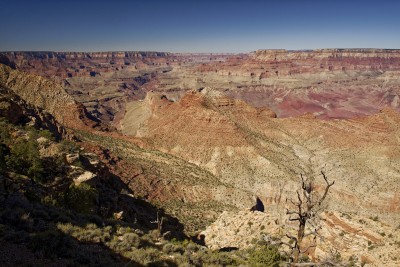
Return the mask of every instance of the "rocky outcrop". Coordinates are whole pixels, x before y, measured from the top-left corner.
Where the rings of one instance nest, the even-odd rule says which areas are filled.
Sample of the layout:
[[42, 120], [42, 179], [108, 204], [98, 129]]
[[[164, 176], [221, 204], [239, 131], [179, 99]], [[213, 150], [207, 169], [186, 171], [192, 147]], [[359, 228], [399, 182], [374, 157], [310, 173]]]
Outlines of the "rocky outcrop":
[[4, 65], [0, 65], [0, 84], [10, 89], [23, 100], [30, 105], [46, 111], [54, 116], [55, 119], [61, 124], [67, 127], [74, 128], [84, 128], [88, 126], [93, 127], [97, 122], [92, 121], [86, 116], [84, 107], [77, 104], [71, 96], [67, 94], [63, 88], [59, 85], [42, 77], [21, 72], [10, 68]]
[[[310, 250], [309, 257], [316, 261], [335, 258], [340, 252], [340, 260], [347, 262], [352, 261], [360, 265], [365, 264], [365, 259], [369, 259], [368, 266], [398, 266], [399, 262], [397, 249], [397, 245], [391, 241], [400, 237], [398, 231], [373, 218], [369, 219], [359, 217], [343, 213], [325, 211], [320, 215], [321, 219], [319, 226], [322, 228], [318, 231], [317, 242], [317, 248]], [[295, 235], [296, 225], [289, 221], [287, 217], [283, 218], [274, 216], [270, 214], [259, 212], [240, 211], [235, 213], [229, 212], [223, 212], [218, 219], [199, 235], [205, 235], [205, 244], [212, 249], [219, 249], [227, 247], [248, 248], [254, 246], [257, 242], [264, 241], [278, 244], [280, 241], [287, 242], [286, 233], [290, 232]], [[280, 246], [281, 251], [287, 251], [286, 246]]]
[[64, 127], [50, 114], [44, 110], [40, 108], [34, 106], [27, 103], [17, 95], [11, 90], [0, 86], [0, 116], [7, 118], [7, 120], [14, 124], [21, 124], [30, 123], [31, 125], [36, 127], [50, 130], [55, 136], [57, 138], [61, 138], [62, 136], [66, 136], [67, 133]]
[[[345, 213], [361, 219], [373, 218], [378, 214], [380, 220], [388, 226], [388, 231], [393, 232], [400, 218], [396, 204], [400, 190], [398, 183], [400, 176], [398, 164], [400, 157], [398, 150], [400, 145], [398, 140], [400, 120], [400, 113], [387, 107], [373, 116], [344, 120], [320, 120], [310, 116], [280, 119], [273, 116], [261, 116], [262, 111], [239, 100], [230, 99], [220, 92], [210, 88], [188, 91], [178, 102], [171, 102], [161, 95], [154, 94], [141, 103], [146, 107], [147, 116], [137, 127], [134, 134], [143, 138], [152, 149], [156, 149], [196, 165], [206, 170], [224, 184], [232, 185], [236, 190], [224, 198], [237, 208], [249, 210], [253, 203], [252, 198], [257, 195], [262, 202], [268, 215], [281, 220], [285, 216], [286, 206], [298, 187], [299, 175], [302, 174], [312, 180], [317, 192], [323, 188], [324, 180], [319, 176], [322, 169], [330, 180], [336, 182], [327, 200], [330, 212]], [[215, 201], [222, 201], [214, 195], [202, 193], [196, 196]], [[163, 177], [157, 184], [166, 182]], [[162, 189], [159, 194], [168, 195]], [[179, 192], [179, 184], [174, 191]]]

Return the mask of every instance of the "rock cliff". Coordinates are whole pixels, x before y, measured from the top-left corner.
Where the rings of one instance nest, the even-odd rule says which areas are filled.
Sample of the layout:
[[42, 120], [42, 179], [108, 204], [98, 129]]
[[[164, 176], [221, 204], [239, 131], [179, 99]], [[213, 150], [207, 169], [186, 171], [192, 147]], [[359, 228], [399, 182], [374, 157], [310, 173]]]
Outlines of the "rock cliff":
[[351, 118], [356, 116], [373, 114], [385, 107], [389, 106], [395, 109], [400, 109], [398, 98], [400, 94], [399, 88], [400, 56], [399, 50], [383, 49], [322, 49], [298, 51], [278, 50], [260, 50], [247, 54], [230, 55], [226, 54], [178, 54], [151, 52], [101, 52], [97, 53], [51, 52], [9, 52], [0, 54], [0, 61], [15, 68], [53, 80], [62, 85], [76, 101], [83, 104], [92, 116], [118, 127], [123, 116], [128, 102], [145, 98], [147, 92], [156, 91], [167, 95], [169, 99], [177, 100], [188, 90], [206, 87], [212, 87], [234, 98], [244, 100], [254, 106], [272, 109], [280, 117], [301, 116], [305, 113], [310, 113], [317, 117], [326, 119], [337, 118]]
[[[398, 208], [400, 188], [398, 182], [400, 175], [398, 168], [400, 160], [398, 135], [399, 137], [400, 114], [395, 110], [387, 108], [374, 115], [354, 119], [330, 120], [320, 120], [310, 116], [280, 119], [271, 111], [253, 107], [242, 101], [229, 98], [217, 90], [206, 88], [199, 90], [189, 91], [177, 102], [170, 101], [160, 94], [151, 94], [142, 104], [143, 111], [148, 115], [137, 125], [133, 134], [142, 138], [152, 147], [195, 164], [211, 173], [222, 183], [232, 185], [237, 191], [223, 197], [240, 209], [253, 206], [252, 198], [257, 195], [264, 205], [266, 214], [278, 220], [280, 226], [285, 224], [285, 213], [288, 201], [296, 192], [300, 173], [313, 180], [318, 191], [324, 182], [319, 178], [320, 171], [324, 170], [329, 179], [336, 181], [328, 200], [328, 211], [337, 214], [346, 214], [352, 218], [349, 229], [342, 225], [342, 219], [334, 220], [327, 226], [327, 237], [340, 234], [340, 229], [345, 228], [349, 235], [353, 235], [359, 224], [358, 220], [372, 218], [378, 215], [382, 223], [387, 226], [386, 232], [395, 233], [400, 212]], [[337, 246], [349, 249], [346, 258], [357, 250], [358, 244], [362, 244], [360, 257], [368, 250], [367, 239], [353, 237], [345, 240]], [[377, 233], [380, 228], [376, 225], [365, 225], [363, 229]], [[135, 117], [125, 117], [123, 122], [128, 124], [130, 120], [135, 121]], [[208, 193], [204, 198], [218, 200]], [[379, 252], [370, 254], [379, 259]], [[140, 112], [137, 108], [135, 115], [141, 117]], [[233, 242], [222, 246], [235, 246]], [[386, 254], [385, 259], [390, 262], [390, 257]], [[229, 237], [220, 237], [227, 242]], [[221, 228], [214, 231], [222, 233]], [[239, 223], [237, 218], [231, 220]]]
[[47, 129], [54, 134], [56, 138], [66, 137], [67, 133], [64, 127], [49, 113], [42, 109], [28, 104], [11, 90], [0, 86], [0, 116], [5, 118], [13, 124], [28, 123], [32, 126], [39, 128]]
[[[329, 242], [321, 242], [313, 257], [325, 254], [329, 246], [339, 247], [347, 257], [354, 253], [378, 265], [398, 263], [383, 249], [385, 245], [392, 250], [397, 247], [400, 194], [400, 142], [399, 87], [400, 61], [399, 50], [349, 50], [331, 49], [308, 51], [257, 51], [251, 54], [214, 56], [172, 55], [133, 56], [134, 62], [125, 62], [127, 54], [113, 54], [106, 53], [90, 58], [81, 54], [73, 54], [60, 64], [61, 72], [54, 71], [58, 63], [47, 65], [51, 58], [34, 56], [32, 61], [45, 62], [39, 68], [29, 68], [27, 62], [15, 63], [16, 68], [25, 68], [31, 72], [37, 71], [48, 77], [65, 73], [65, 65], [74, 64], [70, 69], [79, 70], [69, 77], [59, 76], [57, 83], [32, 75], [25, 75], [6, 67], [1, 67], [0, 80], [29, 103], [48, 111], [69, 128], [84, 129], [87, 124], [85, 110], [100, 120], [114, 124], [123, 133], [80, 131], [80, 138], [114, 155], [106, 160], [135, 194], [150, 201], [156, 202], [185, 222], [191, 229], [215, 219], [222, 210], [250, 209], [256, 196], [264, 203], [265, 213], [254, 219], [270, 221], [280, 226], [285, 225], [285, 207], [297, 188], [300, 173], [311, 179], [317, 191], [322, 186], [318, 176], [322, 169], [335, 184], [327, 200], [328, 206], [324, 215], [325, 237]], [[237, 240], [221, 230], [220, 226], [215, 226], [205, 239], [212, 246], [232, 246]], [[235, 228], [239, 218], [229, 214], [223, 221]], [[238, 214], [245, 218], [244, 224], [253, 219], [247, 214]], [[251, 236], [242, 224], [243, 236]], [[225, 236], [209, 239], [216, 232]], [[77, 106], [76, 102], [82, 103], [85, 108]]]
[[10, 68], [4, 65], [0, 64], [0, 84], [7, 88], [10, 88], [14, 93], [20, 97], [27, 103], [33, 106], [44, 110], [53, 115], [56, 120], [61, 124], [67, 127], [74, 128], [84, 128], [88, 126], [94, 126], [95, 122], [87, 118], [84, 107], [78, 105], [70, 95], [58, 84], [48, 80], [40, 76], [27, 74]]

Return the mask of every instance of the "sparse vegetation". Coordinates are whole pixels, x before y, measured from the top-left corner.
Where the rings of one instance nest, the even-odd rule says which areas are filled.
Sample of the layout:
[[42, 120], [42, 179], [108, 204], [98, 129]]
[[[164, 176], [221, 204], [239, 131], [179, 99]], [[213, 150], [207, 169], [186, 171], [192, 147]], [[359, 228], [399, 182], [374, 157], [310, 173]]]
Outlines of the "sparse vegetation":
[[88, 184], [83, 183], [78, 185], [71, 184], [64, 194], [63, 192], [62, 199], [64, 206], [76, 212], [83, 213], [89, 213], [94, 212], [95, 205], [97, 201], [98, 196], [98, 192]]
[[[107, 198], [120, 196], [118, 183], [110, 183], [105, 187], [95, 187], [85, 183], [75, 185], [65, 170], [69, 168], [66, 162], [57, 157], [41, 158], [36, 137], [41, 136], [55, 143], [48, 132], [44, 133], [23, 127], [18, 127], [19, 137], [13, 141], [7, 133], [18, 130], [16, 127], [4, 122], [7, 128], [1, 128], [1, 156], [6, 160], [1, 170], [5, 175], [0, 175], [1, 183], [12, 186], [0, 187], [0, 201], [7, 199], [7, 205], [0, 212], [0, 240], [25, 248], [27, 253], [31, 253], [41, 259], [53, 262], [61, 261], [71, 266], [231, 266], [261, 264], [281, 257], [274, 248], [261, 248], [262, 251], [213, 251], [192, 242], [188, 238], [182, 239], [183, 233], [170, 241], [161, 238], [156, 225], [148, 224], [155, 219], [148, 217], [147, 221], [140, 220], [120, 221], [102, 215], [107, 213], [104, 209], [112, 202], [107, 202]], [[78, 153], [80, 149], [74, 142], [62, 142], [59, 146], [64, 153]], [[204, 208], [213, 203], [199, 203], [199, 207]], [[165, 224], [174, 222], [165, 217]], [[261, 255], [263, 250], [267, 255]]]
[[6, 160], [7, 168], [12, 170], [20, 174], [30, 177], [33, 181], [38, 182], [44, 182], [46, 178], [42, 159], [40, 159], [38, 146], [36, 142], [30, 138], [27, 140], [20, 138], [10, 147], [10, 154], [6, 156]]
[[251, 252], [249, 258], [249, 262], [251, 266], [260, 267], [276, 267], [280, 266], [281, 261], [285, 260], [278, 250], [278, 247], [270, 245], [265, 245]]
[[[316, 246], [315, 237], [311, 244], [304, 245], [303, 241], [306, 236], [312, 236], [316, 237], [320, 228], [317, 224], [316, 226], [314, 220], [317, 217], [316, 212], [324, 201], [329, 191], [330, 187], [334, 185], [334, 182], [329, 182], [324, 172], [321, 170], [321, 174], [326, 184], [322, 197], [315, 193], [314, 187], [311, 181], [306, 181], [301, 174], [301, 189], [297, 190], [297, 199], [292, 201], [292, 203], [295, 208], [294, 210], [287, 210], [287, 215], [289, 215], [289, 221], [295, 221], [298, 225], [296, 232], [298, 233], [294, 236], [289, 233], [285, 234], [289, 239], [294, 241], [292, 244], [283, 242], [283, 244], [288, 246], [292, 252], [291, 261], [293, 266], [300, 261], [301, 257], [305, 256], [309, 249]], [[306, 233], [306, 225], [311, 227], [311, 232]]]

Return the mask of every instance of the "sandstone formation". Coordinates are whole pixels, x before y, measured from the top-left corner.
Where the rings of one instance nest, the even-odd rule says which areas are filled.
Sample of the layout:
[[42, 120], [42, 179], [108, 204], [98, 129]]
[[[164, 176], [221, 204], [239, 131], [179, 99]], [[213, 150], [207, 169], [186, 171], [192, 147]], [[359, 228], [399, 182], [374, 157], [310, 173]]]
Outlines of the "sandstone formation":
[[202, 77], [204, 84], [213, 84], [214, 87], [226, 90], [228, 95], [245, 100], [255, 106], [265, 106], [271, 108], [281, 117], [298, 116], [308, 112], [322, 118], [345, 118], [376, 113], [380, 109], [386, 106], [392, 106], [398, 110], [396, 102], [398, 92], [398, 74], [400, 67], [399, 50], [358, 49], [324, 49], [320, 50], [300, 51], [272, 50], [260, 50], [242, 57], [230, 57], [225, 61], [199, 66], [197, 71], [202, 73]]
[[[349, 120], [319, 120], [308, 118], [275, 119], [273, 113], [260, 109], [254, 108], [239, 100], [232, 100], [216, 91], [206, 88], [200, 92], [194, 91], [187, 93], [179, 102], [173, 103], [158, 95], [150, 95], [147, 100], [148, 104], [146, 111], [151, 109], [152, 115], [135, 130], [136, 136], [145, 137], [154, 148], [179, 157], [206, 169], [222, 181], [259, 196], [267, 204], [279, 204], [293, 189], [300, 173], [316, 178], [316, 183], [321, 182], [317, 179], [320, 171], [325, 170], [328, 176], [338, 184], [331, 194], [340, 201], [334, 201], [336, 206], [344, 210], [357, 212], [368, 211], [367, 217], [371, 211], [378, 212], [384, 210], [396, 216], [399, 211], [397, 207], [399, 187], [397, 182], [399, 178], [397, 167], [399, 161], [398, 142], [400, 115], [392, 110], [386, 109], [373, 116]], [[361, 176], [363, 181], [362, 187], [359, 183]], [[238, 199], [239, 206], [244, 203]]]
[[[205, 231], [206, 243], [212, 248], [231, 247], [246, 247], [260, 234], [257, 229], [265, 228], [265, 234], [281, 236], [284, 227], [290, 226], [284, 213], [298, 186], [300, 173], [312, 180], [317, 192], [323, 183], [319, 176], [321, 169], [335, 184], [327, 200], [328, 205], [322, 214], [323, 222], [322, 238], [316, 250], [309, 256], [322, 259], [333, 246], [347, 259], [355, 254], [360, 263], [364, 260], [376, 265], [396, 266], [400, 258], [395, 254], [399, 244], [398, 225], [400, 218], [400, 117], [399, 110], [400, 78], [400, 50], [356, 50], [326, 49], [309, 51], [261, 50], [249, 54], [233, 55], [197, 55], [148, 53], [2, 53], [0, 60], [12, 67], [49, 78], [53, 81], [4, 66], [0, 67], [0, 82], [26, 102], [51, 114], [62, 124], [73, 130], [89, 151], [98, 155], [101, 161], [131, 189], [134, 195], [156, 204], [180, 219], [189, 230], [200, 230], [225, 211], [217, 221]], [[255, 196], [261, 200], [265, 208], [265, 213], [236, 212], [253, 207]], [[89, 119], [92, 115], [96, 121], [109, 124], [108, 132], [92, 130], [96, 123]], [[10, 113], [8, 106], [0, 112]]]
[[[400, 255], [397, 244], [391, 240], [400, 238], [399, 231], [392, 229], [378, 220], [371, 218], [354, 217], [346, 213], [328, 212], [324, 212], [321, 216], [321, 228], [317, 240], [317, 248], [309, 251], [309, 256], [315, 260], [320, 260], [338, 257], [346, 261], [353, 261], [359, 264], [370, 263], [366, 266], [398, 266], [397, 260]], [[259, 212], [250, 212], [247, 210], [236, 213], [225, 212], [221, 214], [217, 221], [212, 224], [204, 231], [200, 234], [205, 235], [205, 241], [208, 246], [213, 249], [219, 249], [228, 247], [245, 248], [250, 248], [261, 239], [273, 243], [282, 241], [287, 241], [286, 233], [291, 232], [295, 234], [295, 225], [286, 219], [286, 221], [281, 221], [279, 217], [276, 217], [270, 214]], [[282, 251], [288, 251], [286, 247], [281, 247]]]
[[26, 102], [33, 106], [44, 110], [53, 115], [58, 122], [67, 127], [78, 128], [83, 128], [87, 126], [94, 126], [95, 122], [91, 120], [86, 116], [84, 107], [76, 103], [72, 97], [59, 85], [40, 76], [34, 75], [28, 75], [22, 72], [14, 70], [4, 65], [0, 64], [0, 84], [5, 87], [9, 88]]
[[11, 90], [0, 85], [0, 116], [5, 118], [12, 123], [29, 123], [33, 126], [41, 128], [48, 129], [58, 138], [66, 135], [67, 133], [63, 125], [60, 124], [51, 114], [40, 108], [34, 106], [27, 103]]
[[158, 87], [157, 76], [163, 74], [167, 75], [173, 68], [181, 65], [190, 66], [199, 62], [208, 62], [223, 59], [228, 55], [186, 54], [174, 54], [158, 52], [108, 52], [88, 53], [66, 52], [5, 52], [0, 54], [0, 62], [22, 71], [42, 76], [62, 85], [65, 89], [78, 103], [82, 103], [92, 116], [106, 122], [110, 122], [117, 127], [124, 114], [126, 103], [132, 100], [143, 99], [148, 91]]
[[[278, 220], [280, 225], [285, 225], [285, 212], [288, 201], [294, 195], [298, 185], [299, 175], [303, 174], [312, 179], [318, 191], [323, 182], [319, 176], [321, 170], [325, 171], [330, 180], [335, 180], [335, 185], [329, 198], [328, 212], [344, 213], [355, 219], [349, 219], [350, 224], [357, 224], [357, 220], [378, 216], [393, 236], [399, 220], [399, 184], [400, 174], [398, 169], [400, 160], [399, 147], [399, 134], [400, 114], [389, 107], [372, 116], [341, 120], [319, 120], [309, 116], [294, 118], [278, 119], [273, 112], [252, 107], [240, 100], [230, 99], [218, 91], [209, 88], [187, 92], [178, 102], [170, 102], [165, 96], [158, 94], [151, 94], [141, 103], [143, 112], [148, 115], [136, 127], [132, 134], [146, 139], [153, 148], [195, 164], [208, 171], [225, 184], [233, 185], [241, 193], [225, 197], [239, 209], [252, 207], [251, 196], [258, 196], [263, 202], [267, 214]], [[347, 258], [359, 251], [358, 257], [368, 250], [367, 241], [354, 238], [354, 244], [363, 243], [359, 249], [348, 239], [349, 244], [334, 246], [348, 248]], [[383, 257], [389, 263], [394, 256], [383, 253], [384, 249], [368, 253], [375, 258]], [[333, 222], [325, 227], [330, 231], [336, 231], [340, 220]], [[318, 247], [324, 256], [328, 243]], [[123, 122], [128, 123], [134, 117], [125, 117]], [[142, 118], [138, 108], [134, 116]], [[232, 241], [227, 247], [234, 246]], [[209, 199], [213, 196], [203, 195]], [[232, 217], [233, 221], [241, 221]], [[372, 230], [366, 226], [366, 231]]]
[[299, 51], [275, 50], [259, 50], [249, 54], [230, 55], [226, 54], [178, 54], [151, 52], [102, 52], [96, 53], [32, 52], [15, 52], [1, 53], [0, 62], [27, 72], [41, 75], [62, 84], [78, 103], [83, 103], [91, 115], [117, 127], [124, 115], [126, 103], [133, 100], [144, 99], [147, 92], [157, 91], [167, 95], [169, 99], [178, 100], [185, 91], [210, 86], [232, 97], [244, 100], [254, 106], [271, 108], [280, 117], [302, 116], [306, 112], [320, 118], [350, 118], [356, 116], [374, 114], [387, 105], [399, 110], [398, 73], [400, 69], [400, 50], [370, 49], [323, 49]]

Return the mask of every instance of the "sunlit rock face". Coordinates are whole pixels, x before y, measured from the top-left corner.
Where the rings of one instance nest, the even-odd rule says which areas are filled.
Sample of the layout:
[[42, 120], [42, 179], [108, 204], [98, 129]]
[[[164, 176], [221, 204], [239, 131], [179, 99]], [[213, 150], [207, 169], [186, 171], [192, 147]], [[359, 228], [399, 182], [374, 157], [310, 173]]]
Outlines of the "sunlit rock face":
[[206, 87], [211, 87], [231, 97], [244, 100], [254, 107], [265, 107], [274, 111], [278, 117], [286, 117], [299, 116], [308, 113], [318, 118], [328, 119], [335, 118], [348, 118], [373, 114], [388, 106], [398, 110], [400, 108], [399, 93], [400, 50], [380, 49], [322, 49], [299, 51], [277, 50], [259, 50], [251, 53], [234, 55], [224, 54], [177, 54], [158, 52], [100, 52], [96, 53], [58, 52], [9, 52], [0, 54], [0, 61], [19, 70], [43, 76], [61, 84], [77, 102], [82, 103], [91, 115], [118, 128], [126, 110], [126, 104], [131, 101], [143, 100], [149, 91], [161, 92], [174, 101], [178, 100], [186, 91]]
[[333, 245], [349, 258], [352, 253], [379, 266], [391, 266], [397, 263], [394, 249], [398, 240], [400, 159], [399, 128], [400, 58], [398, 50], [332, 50], [297, 51], [273, 50], [237, 55], [86, 53], [54, 54], [56, 58], [37, 54], [5, 54], [10, 66], [52, 79], [29, 75], [4, 67], [1, 71], [1, 82], [30, 103], [47, 110], [69, 128], [84, 129], [88, 125], [87, 114], [113, 126], [109, 132], [91, 133], [110, 137], [106, 143], [93, 138], [90, 144], [108, 149], [117, 155], [114, 167], [133, 191], [147, 200], [163, 203], [167, 209], [188, 222], [193, 229], [203, 221], [212, 221], [224, 210], [249, 210], [257, 196], [265, 206], [265, 214], [245, 213], [224, 214], [209, 231], [206, 241], [212, 247], [231, 246], [238, 238], [220, 229], [219, 222], [236, 227], [243, 226], [239, 232], [243, 237], [258, 235], [250, 225], [262, 225], [264, 220], [275, 226], [266, 229], [277, 230], [286, 225], [285, 213], [288, 201], [295, 194], [301, 174], [313, 180], [316, 191], [320, 193], [324, 183], [320, 176], [321, 169], [334, 184], [327, 199], [322, 232], [324, 239], [311, 256], [321, 259]]

